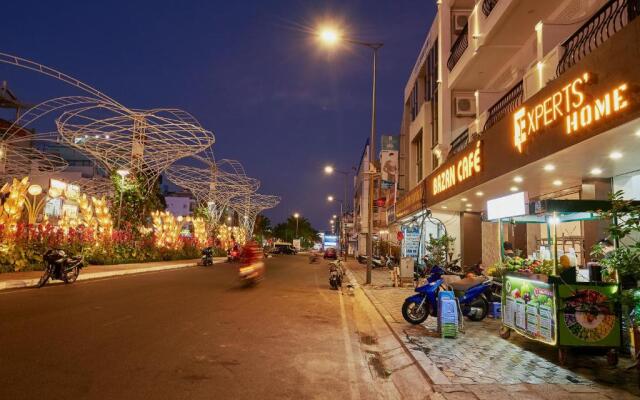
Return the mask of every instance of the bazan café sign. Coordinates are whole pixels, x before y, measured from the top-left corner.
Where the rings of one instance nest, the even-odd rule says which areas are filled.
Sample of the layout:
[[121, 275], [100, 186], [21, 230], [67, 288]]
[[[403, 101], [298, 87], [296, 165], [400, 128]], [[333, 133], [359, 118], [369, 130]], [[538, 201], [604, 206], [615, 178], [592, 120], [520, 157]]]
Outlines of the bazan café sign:
[[564, 132], [569, 135], [607, 119], [627, 108], [629, 104], [625, 95], [629, 85], [623, 83], [612, 87], [607, 91], [596, 98], [588, 98], [585, 94], [585, 86], [596, 81], [595, 77], [588, 73], [584, 73], [566, 85], [537, 104], [530, 107], [522, 107], [513, 114], [514, 132], [514, 146], [522, 153], [524, 144], [529, 137], [541, 131], [546, 127], [554, 124], [563, 119]]
[[482, 161], [481, 142], [479, 139], [474, 146], [461, 152], [462, 156], [459, 160], [451, 165], [446, 167], [440, 172], [436, 174], [432, 181], [432, 195], [437, 195], [480, 173], [482, 169]]

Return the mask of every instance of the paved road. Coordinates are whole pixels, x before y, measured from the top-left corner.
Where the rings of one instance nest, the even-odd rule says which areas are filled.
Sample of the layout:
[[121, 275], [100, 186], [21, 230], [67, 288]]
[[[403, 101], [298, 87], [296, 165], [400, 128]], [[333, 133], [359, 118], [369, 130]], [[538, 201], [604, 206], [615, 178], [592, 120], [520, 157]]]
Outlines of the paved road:
[[331, 398], [371, 398], [371, 370], [362, 356], [354, 325], [350, 297], [328, 289], [326, 263], [309, 265], [304, 256], [281, 256], [267, 261], [267, 279], [257, 287], [249, 289], [238, 287], [235, 265], [227, 264], [77, 283], [69, 286], [59, 285], [0, 294], [0, 399], [124, 399]]

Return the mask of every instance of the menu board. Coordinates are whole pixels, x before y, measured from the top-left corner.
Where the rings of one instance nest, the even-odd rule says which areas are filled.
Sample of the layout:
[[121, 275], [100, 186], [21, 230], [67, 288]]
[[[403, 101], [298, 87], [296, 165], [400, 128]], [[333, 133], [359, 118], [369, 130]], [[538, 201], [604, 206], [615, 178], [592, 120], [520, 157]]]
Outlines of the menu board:
[[502, 319], [504, 325], [529, 338], [547, 343], [554, 344], [556, 340], [555, 328], [556, 324], [554, 296], [554, 286], [551, 284], [523, 277], [506, 275], [504, 279], [502, 295]]

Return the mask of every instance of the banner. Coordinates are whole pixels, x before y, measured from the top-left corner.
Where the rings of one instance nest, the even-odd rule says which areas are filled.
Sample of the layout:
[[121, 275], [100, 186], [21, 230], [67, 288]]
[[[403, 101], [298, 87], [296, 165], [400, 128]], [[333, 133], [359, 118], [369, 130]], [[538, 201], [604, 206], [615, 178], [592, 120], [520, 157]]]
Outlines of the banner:
[[381, 166], [381, 171], [382, 189], [393, 189], [395, 186], [397, 177], [398, 169], [398, 151], [385, 151], [387, 150], [381, 152], [380, 160]]

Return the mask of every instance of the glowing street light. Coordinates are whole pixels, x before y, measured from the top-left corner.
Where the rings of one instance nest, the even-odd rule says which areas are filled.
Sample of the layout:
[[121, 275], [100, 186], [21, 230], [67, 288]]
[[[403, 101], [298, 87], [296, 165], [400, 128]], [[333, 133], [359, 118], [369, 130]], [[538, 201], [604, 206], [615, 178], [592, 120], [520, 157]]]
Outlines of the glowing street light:
[[296, 239], [298, 236], [298, 223], [300, 215], [297, 211], [296, 213], [293, 214], [293, 216], [296, 220]]
[[335, 170], [333, 166], [329, 165], [326, 165], [324, 168], [324, 170], [325, 174], [329, 175], [333, 174]]
[[320, 29], [318, 33], [318, 37], [320, 41], [326, 45], [331, 46], [335, 45], [337, 43], [341, 40], [341, 33], [335, 28], [326, 26]]
[[333, 195], [329, 195], [328, 197], [327, 195], [327, 201], [332, 202], [334, 201], [334, 197]]

